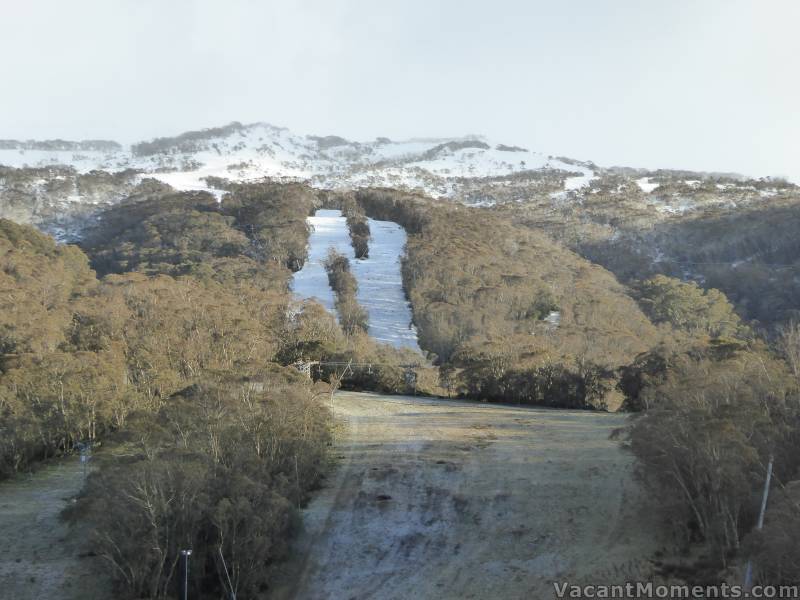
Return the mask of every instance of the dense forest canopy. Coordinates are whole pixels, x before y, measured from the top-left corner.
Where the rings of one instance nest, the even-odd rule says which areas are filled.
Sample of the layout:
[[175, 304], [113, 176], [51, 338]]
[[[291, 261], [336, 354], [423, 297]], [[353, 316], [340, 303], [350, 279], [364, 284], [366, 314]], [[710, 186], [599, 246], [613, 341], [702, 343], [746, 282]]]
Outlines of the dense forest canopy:
[[388, 190], [362, 190], [355, 195], [371, 217], [400, 222], [409, 234], [403, 269], [404, 285], [412, 305], [421, 347], [433, 354], [444, 371], [461, 373], [460, 384], [471, 396], [574, 407], [605, 406], [613, 389], [613, 371], [659, 341], [661, 334], [614, 276], [544, 236], [491, 211], [438, 202]]
[[[501, 209], [513, 219], [538, 231], [545, 231], [584, 257], [607, 268], [625, 283], [647, 279], [659, 274], [679, 279], [695, 281], [703, 287], [719, 289], [731, 300], [740, 316], [768, 330], [799, 319], [798, 289], [799, 251], [796, 232], [800, 218], [800, 187], [776, 178], [749, 179], [742, 177], [663, 170], [626, 173], [619, 169], [608, 169], [582, 190], [569, 192], [560, 202], [531, 188], [519, 204], [505, 203]], [[647, 194], [632, 177], [649, 182], [653, 189]]]

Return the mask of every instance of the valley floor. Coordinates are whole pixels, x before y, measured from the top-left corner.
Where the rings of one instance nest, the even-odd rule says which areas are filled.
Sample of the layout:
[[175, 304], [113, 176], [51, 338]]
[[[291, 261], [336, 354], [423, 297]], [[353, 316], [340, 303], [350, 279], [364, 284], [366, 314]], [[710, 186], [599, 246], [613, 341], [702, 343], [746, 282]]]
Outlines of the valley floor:
[[276, 597], [306, 599], [505, 598], [551, 598], [553, 581], [618, 582], [646, 574], [647, 560], [659, 547], [656, 522], [648, 514], [643, 494], [632, 477], [633, 460], [608, 434], [624, 423], [624, 415], [527, 408], [342, 392], [334, 398], [335, 413], [341, 424], [334, 450], [341, 464], [302, 515], [305, 530], [296, 547], [297, 561], [285, 568]]

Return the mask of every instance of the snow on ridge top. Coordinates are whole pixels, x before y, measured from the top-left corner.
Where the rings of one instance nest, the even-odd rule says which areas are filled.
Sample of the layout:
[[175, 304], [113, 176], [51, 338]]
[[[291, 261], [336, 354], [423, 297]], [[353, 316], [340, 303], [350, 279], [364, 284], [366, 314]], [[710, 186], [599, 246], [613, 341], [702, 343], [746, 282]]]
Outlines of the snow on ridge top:
[[86, 140], [76, 141], [59, 139], [45, 140], [28, 140], [0, 139], [0, 149], [11, 150], [34, 150], [57, 151], [118, 151], [122, 149], [122, 145], [115, 141], [111, 140]]
[[284, 132], [288, 132], [287, 128], [282, 128], [263, 122], [244, 124], [235, 121], [224, 126], [188, 131], [175, 136], [167, 137], [162, 137], [136, 143], [131, 146], [131, 153], [138, 156], [148, 156], [163, 153], [192, 153], [212, 147], [216, 144], [223, 144], [227, 145], [231, 138], [236, 142], [250, 137], [260, 129], [262, 135], [280, 136]]
[[583, 173], [580, 186], [594, 174], [592, 170], [519, 147], [493, 143], [482, 136], [473, 135], [456, 138], [420, 138], [398, 141], [380, 138], [367, 142], [354, 142], [338, 136], [301, 136], [287, 129], [262, 122], [247, 124], [233, 122], [225, 126], [193, 131], [134, 144], [127, 148], [107, 144], [96, 149], [76, 150], [67, 147], [0, 145], [0, 165], [19, 167], [71, 166], [81, 173], [97, 170], [115, 172], [131, 168], [180, 189], [209, 189], [205, 178], [211, 176], [238, 181], [258, 180], [266, 177], [304, 180], [317, 187], [393, 186], [419, 190], [435, 196], [452, 196], [457, 194], [452, 183], [453, 179], [507, 176], [523, 171], [555, 169]]

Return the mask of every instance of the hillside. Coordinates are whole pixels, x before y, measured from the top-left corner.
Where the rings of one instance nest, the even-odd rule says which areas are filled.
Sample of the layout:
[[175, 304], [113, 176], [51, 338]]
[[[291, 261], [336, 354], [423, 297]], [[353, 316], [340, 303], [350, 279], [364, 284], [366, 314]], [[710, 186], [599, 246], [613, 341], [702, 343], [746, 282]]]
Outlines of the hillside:
[[[393, 394], [414, 392], [557, 408], [640, 411], [634, 420], [613, 419], [660, 517], [674, 524], [670, 551], [653, 565], [656, 575], [715, 582], [757, 542], [756, 554], [785, 555], [784, 541], [760, 541], [752, 524], [765, 461], [774, 456], [776, 477], [789, 482], [798, 479], [798, 326], [777, 327], [764, 336], [749, 312], [766, 289], [770, 292], [763, 305], [779, 326], [797, 311], [796, 277], [776, 278], [772, 269], [792, 272], [799, 253], [792, 230], [798, 210], [797, 188], [785, 182], [709, 174], [618, 172], [593, 167], [591, 176], [546, 170], [452, 179], [460, 192], [436, 198], [415, 190], [338, 184], [322, 189], [318, 179], [196, 177], [200, 169], [142, 172], [125, 163], [121, 172], [80, 171], [74, 166], [3, 168], [2, 208], [46, 230], [77, 237], [80, 246], [60, 243], [30, 226], [0, 219], [0, 278], [6, 291], [0, 309], [0, 460], [0, 478], [13, 477], [86, 441], [102, 445], [98, 468], [70, 516], [91, 524], [98, 553], [118, 567], [115, 583], [124, 598], [171, 596], [178, 586], [171, 566], [181, 547], [194, 548], [192, 587], [216, 595], [229, 587], [252, 593], [268, 589], [296, 534], [298, 510], [326, 477], [331, 436], [341, 439], [332, 419], [338, 386]], [[409, 307], [424, 355], [376, 342], [363, 306], [372, 258], [389, 251], [394, 301]], [[308, 247], [318, 210], [341, 211], [338, 250], [321, 261], [330, 288], [329, 309], [292, 293], [292, 281], [319, 249]], [[138, 162], [207, 152], [208, 132], [148, 143], [127, 151]], [[415, 160], [432, 167], [446, 155], [476, 162], [497, 152], [517, 152], [474, 141], [443, 142], [420, 148]], [[474, 446], [492, 461], [480, 464], [473, 477], [500, 475], [502, 436], [477, 423], [478, 435], [454, 435], [448, 447]], [[569, 502], [548, 495], [551, 515], [560, 523], [552, 539], [579, 543]], [[632, 499], [605, 497], [573, 507], [609, 523]], [[549, 569], [506, 556], [503, 564], [519, 564], [522, 590]], [[420, 537], [391, 541], [405, 570]], [[333, 155], [349, 145], [338, 138], [309, 139], [321, 154]], [[373, 513], [360, 493], [344, 509], [357, 520]], [[514, 514], [527, 515], [524, 498], [500, 478], [495, 485], [517, 503]], [[732, 300], [710, 285], [708, 266], [717, 266]], [[400, 236], [387, 251], [380, 221], [389, 222]], [[206, 189], [180, 190], [164, 181], [171, 176]], [[236, 581], [228, 582], [217, 556], [234, 565]], [[406, 449], [396, 427], [385, 447]], [[378, 510], [391, 515], [390, 494], [380, 493]], [[601, 445], [619, 459], [618, 449], [605, 430]], [[440, 438], [435, 428], [424, 440], [412, 440], [412, 450]], [[695, 551], [703, 558], [687, 567], [674, 564]], [[16, 152], [66, 152], [31, 144]], [[241, 134], [238, 126], [213, 133], [216, 138]], [[292, 365], [317, 363], [306, 378]], [[182, 505], [155, 501], [172, 495], [186, 499]], [[431, 477], [433, 466], [409, 476]], [[626, 532], [598, 528], [600, 537]], [[580, 550], [574, 564], [592, 559]], [[608, 491], [608, 473], [596, 483]], [[621, 561], [632, 551], [619, 544]], [[605, 573], [612, 563], [591, 564]], [[156, 502], [155, 516], [142, 510]], [[93, 189], [90, 203], [80, 194]]]
[[798, 252], [794, 224], [800, 217], [800, 187], [781, 179], [754, 179], [735, 174], [599, 166], [591, 162], [551, 156], [524, 147], [487, 140], [479, 136], [355, 142], [336, 136], [304, 136], [264, 123], [227, 125], [123, 146], [112, 141], [32, 141], [0, 140], [0, 217], [34, 225], [63, 241], [76, 241], [104, 208], [128, 199], [144, 198], [171, 191], [208, 191], [220, 202], [230, 185], [268, 180], [305, 183], [315, 189], [345, 190], [387, 187], [478, 207], [497, 207], [513, 221], [544, 233], [589, 260], [604, 266], [626, 283], [662, 274], [722, 289], [733, 299], [740, 315], [769, 327], [797, 319]]
[[[666, 213], [682, 213], [713, 204], [728, 206], [770, 197], [783, 190], [796, 187], [781, 180], [761, 179], [754, 189], [754, 181], [738, 174], [612, 167], [603, 168], [590, 161], [577, 160], [474, 136], [396, 140], [381, 138], [365, 142], [353, 141], [337, 136], [305, 136], [265, 123], [232, 124], [139, 142], [126, 147], [114, 141], [93, 140], [77, 142], [60, 140], [40, 141], [0, 140], [0, 166], [26, 170], [27, 177], [19, 177], [6, 170], [0, 180], [0, 190], [12, 189], [38, 197], [47, 196], [62, 203], [91, 202], [95, 195], [79, 177], [101, 170], [135, 184], [150, 176], [180, 190], [208, 189], [219, 196], [221, 192], [207, 181], [211, 177], [243, 182], [269, 178], [305, 181], [318, 188], [391, 187], [483, 205], [523, 200], [542, 195], [558, 202], [579, 201], [590, 192], [589, 185], [600, 178], [604, 189], [612, 182], [617, 192], [626, 186], [640, 190], [644, 197], [641, 203]], [[695, 196], [699, 187], [705, 196], [699, 202]], [[54, 187], [50, 180], [66, 182]]]
[[13, 140], [0, 140], [0, 165], [18, 168], [50, 168], [56, 165], [70, 167], [77, 176], [95, 171], [117, 173], [132, 170], [167, 183], [178, 189], [208, 189], [205, 178], [212, 176], [243, 182], [266, 177], [307, 181], [317, 188], [328, 188], [388, 185], [421, 190], [433, 196], [457, 197], [465, 180], [521, 174], [546, 178], [553, 189], [573, 189], [584, 184], [594, 174], [591, 165], [563, 160], [519, 147], [487, 142], [481, 137], [415, 139], [398, 141], [381, 138], [367, 142], [353, 142], [337, 136], [302, 136], [265, 123], [248, 124], [233, 123], [227, 126], [189, 132], [123, 147], [117, 143], [93, 144], [85, 142], [20, 142]]

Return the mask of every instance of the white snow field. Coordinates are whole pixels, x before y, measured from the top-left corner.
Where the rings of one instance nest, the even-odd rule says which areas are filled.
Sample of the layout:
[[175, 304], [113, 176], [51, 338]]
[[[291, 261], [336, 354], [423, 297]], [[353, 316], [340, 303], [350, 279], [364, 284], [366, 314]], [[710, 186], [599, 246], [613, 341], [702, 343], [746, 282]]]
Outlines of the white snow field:
[[307, 218], [312, 230], [309, 240], [309, 257], [303, 268], [295, 274], [292, 289], [297, 296], [316, 299], [330, 311], [335, 313], [333, 293], [328, 283], [327, 276], [323, 263], [331, 247], [348, 257], [351, 263], [351, 270], [358, 283], [357, 301], [367, 310], [369, 317], [369, 334], [378, 341], [419, 351], [416, 328], [412, 325], [411, 310], [403, 291], [400, 269], [400, 258], [403, 254], [406, 241], [406, 233], [400, 225], [392, 222], [369, 219], [371, 235], [369, 259], [355, 259], [346, 222], [340, 210], [317, 210], [314, 216]]
[[416, 329], [412, 323], [412, 314], [402, 286], [401, 267], [400, 259], [404, 252], [406, 241], [406, 232], [398, 223], [368, 219], [372, 238], [369, 245], [369, 258], [351, 261], [352, 271], [358, 282], [358, 301], [369, 312], [369, 334], [379, 341], [419, 351]]
[[294, 274], [292, 289], [296, 295], [304, 298], [317, 300], [331, 312], [335, 312], [334, 305], [334, 294], [329, 285], [326, 271], [323, 263], [331, 248], [352, 259], [354, 255], [345, 219], [339, 210], [318, 210], [314, 216], [308, 217], [307, 221], [311, 228], [311, 233], [309, 238], [308, 259], [301, 270]]

